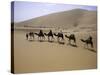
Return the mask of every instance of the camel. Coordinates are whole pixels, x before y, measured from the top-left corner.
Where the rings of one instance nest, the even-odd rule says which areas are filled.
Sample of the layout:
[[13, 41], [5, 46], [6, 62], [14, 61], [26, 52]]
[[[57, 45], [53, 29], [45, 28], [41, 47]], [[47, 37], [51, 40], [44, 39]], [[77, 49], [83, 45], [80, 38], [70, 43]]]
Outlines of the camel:
[[29, 39], [34, 39], [34, 33], [32, 32], [28, 32], [30, 33], [26, 33], [26, 38], [28, 41], [29, 36], [31, 38]]
[[70, 34], [69, 36], [65, 35], [65, 37], [69, 39], [69, 44], [73, 44], [71, 42], [72, 39], [74, 43], [76, 46], [76, 39], [74, 34]]
[[87, 48], [88, 48], [89, 43], [93, 49], [93, 44], [92, 37], [90, 35], [89, 38], [85, 40], [83, 39], [79, 39], [86, 44]]
[[38, 40], [42, 41], [42, 40], [46, 39], [45, 38], [44, 34], [42, 30], [41, 29], [39, 33], [33, 33], [38, 36]]
[[29, 36], [28, 33], [26, 33], [26, 39], [27, 41]]
[[34, 33], [32, 32], [29, 33], [30, 38], [34, 39]]
[[[48, 41], [52, 41], [53, 38], [54, 40], [54, 37], [51, 29], [50, 32], [47, 34], [48, 33], [44, 33], [44, 35], [48, 36]], [[50, 36], [52, 39], [50, 40]]]
[[62, 32], [61, 34], [60, 31], [58, 34], [54, 33], [55, 37], [56, 36], [58, 40], [59, 43], [60, 41], [60, 37], [62, 41], [63, 39], [64, 41], [64, 37]]

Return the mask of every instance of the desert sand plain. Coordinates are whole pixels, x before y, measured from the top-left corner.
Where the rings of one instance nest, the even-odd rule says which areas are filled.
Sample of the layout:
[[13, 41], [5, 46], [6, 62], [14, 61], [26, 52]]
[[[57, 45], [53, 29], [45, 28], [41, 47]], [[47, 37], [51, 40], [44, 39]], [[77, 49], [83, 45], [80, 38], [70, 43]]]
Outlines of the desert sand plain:
[[76, 37], [76, 41], [77, 47], [76, 47], [69, 45], [68, 44], [68, 40], [66, 37], [64, 41], [66, 43], [64, 44], [59, 44], [57, 41], [56, 36], [53, 43], [52, 41], [52, 43], [47, 41], [47, 36], [44, 42], [42, 42], [38, 41], [37, 37], [36, 35], [33, 41], [26, 40], [26, 36], [24, 35], [28, 32], [24, 30], [25, 31], [20, 30], [19, 32], [19, 30], [15, 30], [14, 35], [14, 57], [15, 61], [14, 59], [15, 69], [15, 73], [28, 72], [37, 72], [50, 71], [54, 71], [69, 70], [73, 70], [90, 69], [95, 69], [97, 66], [97, 53], [96, 42], [97, 44], [96, 39], [96, 32], [89, 32], [92, 33], [93, 38], [94, 48], [90, 48], [92, 47], [88, 48], [90, 49], [84, 48], [84, 43], [80, 41], [81, 38], [85, 38], [89, 33], [84, 32], [80, 32], [74, 33]]

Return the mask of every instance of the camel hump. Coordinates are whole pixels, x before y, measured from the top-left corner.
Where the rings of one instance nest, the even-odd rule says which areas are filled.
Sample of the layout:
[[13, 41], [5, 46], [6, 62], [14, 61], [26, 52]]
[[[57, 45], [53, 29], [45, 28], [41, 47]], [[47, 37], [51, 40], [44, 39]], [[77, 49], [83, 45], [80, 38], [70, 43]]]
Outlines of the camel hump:
[[29, 35], [31, 35], [31, 32], [29, 32]]
[[75, 37], [75, 35], [73, 34], [69, 35], [72, 37]]

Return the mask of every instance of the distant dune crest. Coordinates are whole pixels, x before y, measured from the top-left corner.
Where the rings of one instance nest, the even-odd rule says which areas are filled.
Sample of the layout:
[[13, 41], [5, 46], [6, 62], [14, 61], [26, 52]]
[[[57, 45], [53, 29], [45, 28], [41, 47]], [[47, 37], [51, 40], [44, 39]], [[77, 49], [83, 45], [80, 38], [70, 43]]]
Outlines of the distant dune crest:
[[39, 17], [25, 21], [19, 23], [15, 23], [15, 28], [18, 27], [34, 27], [32, 28], [37, 27], [41, 27], [45, 28], [48, 27], [46, 28], [51, 27], [57, 27], [55, 28], [59, 27], [58, 28], [68, 29], [69, 28], [81, 26], [81, 27], [84, 26], [85, 27], [86, 25], [86, 27], [90, 25], [93, 27], [97, 27], [95, 26], [97, 23], [97, 11], [92, 11], [81, 9], [72, 9], [72, 10], [60, 12], [47, 15]]

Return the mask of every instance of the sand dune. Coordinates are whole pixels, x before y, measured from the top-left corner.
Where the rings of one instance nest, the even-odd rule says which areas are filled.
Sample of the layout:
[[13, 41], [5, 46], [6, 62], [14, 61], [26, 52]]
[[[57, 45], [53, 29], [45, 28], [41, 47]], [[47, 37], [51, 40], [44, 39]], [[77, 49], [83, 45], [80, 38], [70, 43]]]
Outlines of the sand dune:
[[15, 24], [15, 27], [58, 27], [66, 29], [70, 29], [72, 27], [82, 26], [82, 25], [87, 27], [87, 25], [94, 25], [94, 27], [97, 23], [97, 12], [95, 11], [91, 11], [80, 9], [74, 9], [72, 10], [61, 12], [56, 13], [43, 16], [37, 17], [39, 18], [34, 18], [29, 20], [18, 23]]

